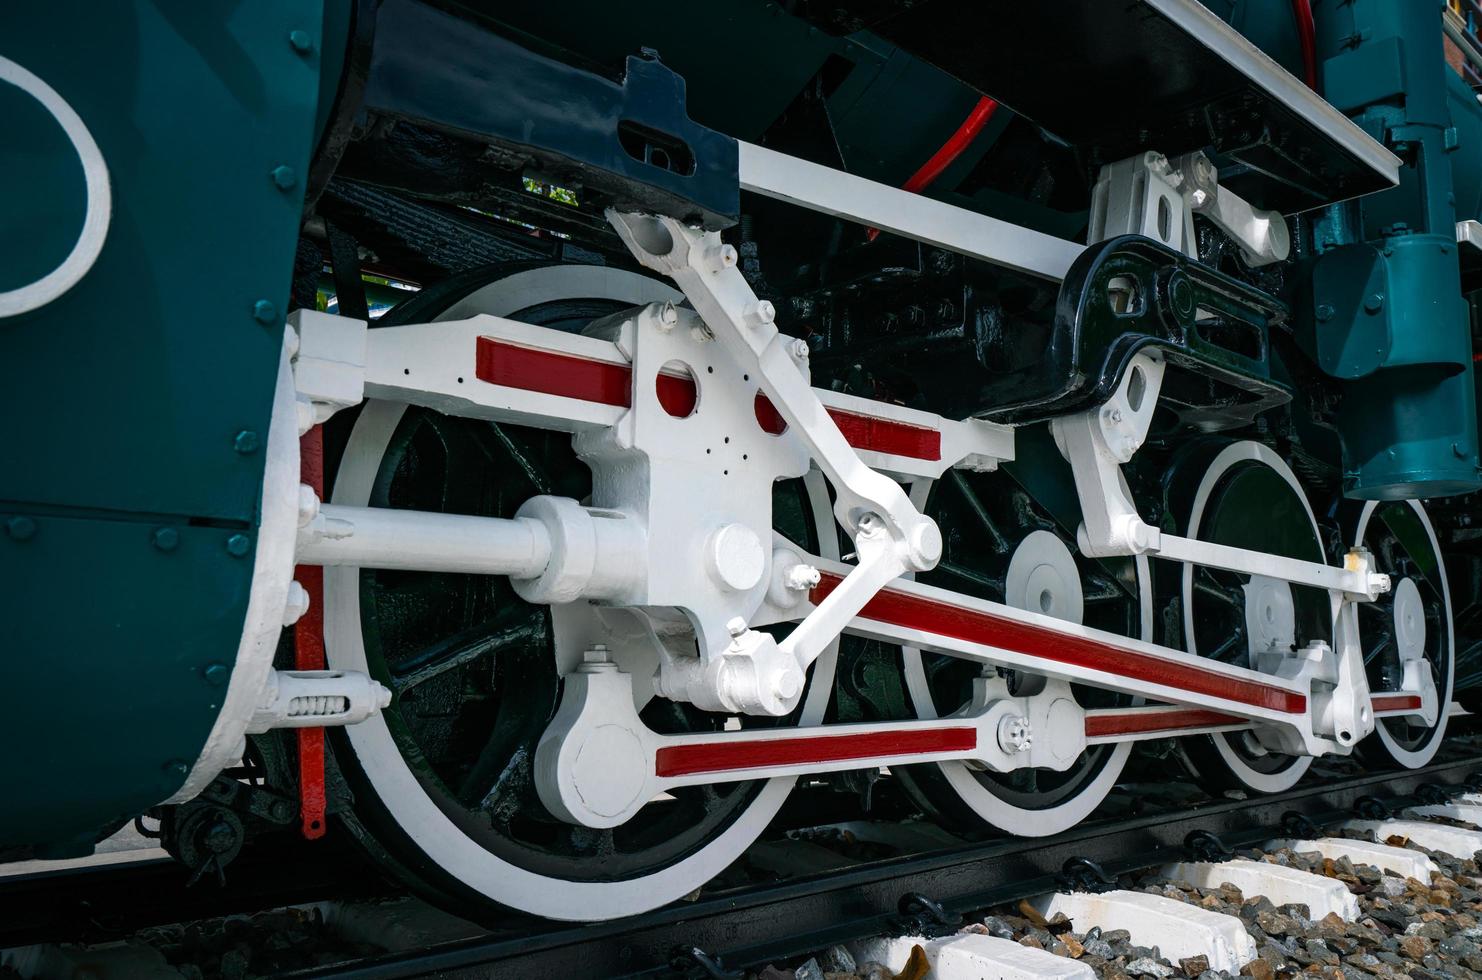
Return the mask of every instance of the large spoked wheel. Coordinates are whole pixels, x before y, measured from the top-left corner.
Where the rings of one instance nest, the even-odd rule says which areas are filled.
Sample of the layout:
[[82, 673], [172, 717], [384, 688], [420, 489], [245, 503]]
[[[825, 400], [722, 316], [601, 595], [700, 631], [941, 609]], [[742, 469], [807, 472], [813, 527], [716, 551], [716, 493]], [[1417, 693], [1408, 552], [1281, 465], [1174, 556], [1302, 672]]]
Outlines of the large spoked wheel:
[[[1182, 569], [1176, 609], [1163, 642], [1177, 647], [1177, 632], [1181, 632], [1185, 649], [1200, 656], [1245, 667], [1254, 667], [1255, 651], [1301, 647], [1314, 640], [1331, 641], [1329, 597], [1323, 590], [1186, 563]], [[1279, 455], [1260, 442], [1242, 441], [1223, 445], [1208, 463], [1194, 489], [1184, 533], [1190, 538], [1303, 560], [1326, 561], [1316, 519], [1296, 475]], [[1269, 751], [1249, 731], [1189, 737], [1180, 744], [1185, 763], [1199, 782], [1212, 790], [1242, 789], [1263, 793], [1281, 792], [1296, 784], [1311, 765], [1312, 759]]]
[[[1079, 553], [1074, 539], [1080, 516], [1069, 468], [1050, 440], [1046, 427], [1041, 426], [1018, 432], [1018, 461], [1012, 467], [989, 473], [950, 471], [931, 490], [925, 506], [944, 532], [944, 556], [935, 570], [921, 580], [944, 588], [1134, 638], [1151, 637], [1151, 599], [1147, 558], [1089, 559]], [[1091, 746], [1067, 771], [1031, 768], [1000, 775], [958, 761], [910, 767], [900, 772], [902, 782], [924, 808], [949, 824], [970, 828], [984, 825], [1015, 836], [1048, 836], [1070, 828], [1090, 815], [1112, 790], [1128, 759], [1132, 744]], [[966, 705], [983, 667], [975, 662], [905, 648], [902, 667], [911, 703], [919, 718], [943, 717]], [[1132, 704], [1126, 696], [1078, 685], [1072, 688], [1078, 702], [1087, 709]], [[1010, 675], [1010, 690], [1035, 683], [1035, 678]], [[925, 496], [919, 484], [912, 497]]]
[[1413, 725], [1404, 717], [1378, 718], [1375, 730], [1357, 749], [1369, 764], [1415, 768], [1428, 764], [1443, 743], [1454, 682], [1454, 634], [1451, 602], [1442, 554], [1435, 534], [1422, 505], [1416, 501], [1368, 502], [1361, 507], [1350, 541], [1371, 551], [1376, 570], [1391, 575], [1391, 590], [1373, 602], [1358, 604], [1360, 636], [1369, 688], [1376, 693], [1403, 689], [1407, 662], [1422, 662], [1438, 694], [1439, 714], [1434, 725]]
[[[349, 826], [378, 859], [430, 897], [468, 916], [502, 905], [554, 919], [593, 920], [640, 913], [687, 895], [724, 870], [762, 832], [793, 786], [790, 777], [681, 789], [652, 801], [624, 826], [604, 831], [572, 826], [554, 817], [540, 804], [531, 775], [535, 748], [561, 698], [561, 664], [580, 662], [580, 651], [564, 650], [548, 609], [523, 602], [502, 577], [332, 568], [325, 575], [326, 643], [330, 667], [368, 671], [395, 693], [383, 714], [334, 733], [335, 756], [355, 796]], [[394, 403], [370, 402], [352, 423], [332, 486], [334, 503], [508, 517], [533, 494], [556, 494], [582, 499], [590, 492], [590, 471], [575, 457], [568, 434], [452, 417]], [[486, 313], [576, 331], [594, 319], [641, 303], [676, 297], [666, 285], [634, 273], [585, 266], [547, 266], [504, 275], [476, 288], [467, 281], [419, 295], [406, 319], [446, 319]], [[779, 484], [777, 530], [809, 548], [821, 547], [813, 531], [820, 512], [801, 481]], [[663, 733], [720, 730], [729, 719], [654, 697], [640, 708], [644, 723]], [[834, 652], [817, 661], [801, 709], [788, 719], [741, 719], [744, 726], [819, 722], [832, 684]], [[831, 522], [825, 497], [820, 515]]]

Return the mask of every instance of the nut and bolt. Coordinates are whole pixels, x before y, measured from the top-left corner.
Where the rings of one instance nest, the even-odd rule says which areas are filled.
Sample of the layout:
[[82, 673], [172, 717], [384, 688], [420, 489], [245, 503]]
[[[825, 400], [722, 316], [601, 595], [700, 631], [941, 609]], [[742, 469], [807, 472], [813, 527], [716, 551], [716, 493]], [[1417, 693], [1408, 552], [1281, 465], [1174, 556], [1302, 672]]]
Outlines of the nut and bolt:
[[733, 246], [726, 244], [709, 247], [705, 253], [705, 257], [712, 272], [718, 273], [735, 267], [737, 263], [737, 251]]
[[1015, 754], [1028, 751], [1032, 746], [1032, 731], [1029, 720], [1022, 716], [1007, 716], [1000, 720], [998, 728], [998, 740], [1001, 748], [1004, 752]]
[[759, 300], [746, 311], [746, 319], [758, 327], [772, 324], [775, 319], [775, 309], [772, 303], [766, 300]]
[[582, 652], [583, 661], [577, 668], [580, 673], [603, 673], [620, 671], [619, 665], [612, 661], [608, 648], [603, 644], [595, 644], [590, 648]]
[[821, 574], [817, 568], [804, 564], [796, 564], [786, 570], [783, 577], [784, 585], [789, 589], [800, 591], [809, 590], [819, 584], [821, 580]]
[[36, 531], [36, 524], [34, 520], [25, 516], [10, 517], [6, 522], [6, 532], [14, 540], [23, 541], [32, 538]]

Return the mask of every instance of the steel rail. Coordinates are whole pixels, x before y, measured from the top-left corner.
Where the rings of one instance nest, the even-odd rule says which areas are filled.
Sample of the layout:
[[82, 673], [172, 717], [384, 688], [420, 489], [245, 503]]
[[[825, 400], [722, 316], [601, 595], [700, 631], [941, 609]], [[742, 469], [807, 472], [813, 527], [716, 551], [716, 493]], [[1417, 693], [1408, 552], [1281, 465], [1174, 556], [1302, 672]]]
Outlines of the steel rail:
[[153, 857], [88, 867], [76, 867], [11, 874], [0, 879], [0, 948], [55, 942], [101, 942], [123, 938], [144, 928], [353, 896], [372, 897], [393, 894], [392, 887], [366, 860], [345, 832], [339, 832], [317, 841], [305, 841], [297, 833], [271, 835], [256, 841], [226, 867], [224, 886], [211, 879], [191, 884], [192, 870], [170, 858]]
[[1059, 875], [1072, 858], [1090, 859], [1114, 875], [1182, 858], [1189, 834], [1208, 830], [1233, 848], [1288, 834], [1282, 825], [1288, 813], [1302, 814], [1320, 825], [1353, 816], [1355, 805], [1366, 796], [1402, 802], [1426, 784], [1457, 787], [1482, 771], [1482, 757], [1473, 750], [1463, 757], [1410, 771], [1358, 775], [1302, 786], [1285, 793], [1250, 800], [1213, 802], [1167, 813], [1084, 824], [1053, 838], [1000, 840], [919, 856], [893, 859], [774, 885], [720, 892], [633, 918], [591, 925], [552, 925], [535, 931], [498, 934], [355, 962], [283, 974], [296, 980], [398, 980], [411, 977], [566, 976], [612, 977], [682, 975], [686, 964], [694, 976], [708, 973], [687, 951], [698, 948], [729, 973], [844, 942], [908, 927], [900, 908], [911, 895], [924, 895], [952, 916], [1064, 887]]

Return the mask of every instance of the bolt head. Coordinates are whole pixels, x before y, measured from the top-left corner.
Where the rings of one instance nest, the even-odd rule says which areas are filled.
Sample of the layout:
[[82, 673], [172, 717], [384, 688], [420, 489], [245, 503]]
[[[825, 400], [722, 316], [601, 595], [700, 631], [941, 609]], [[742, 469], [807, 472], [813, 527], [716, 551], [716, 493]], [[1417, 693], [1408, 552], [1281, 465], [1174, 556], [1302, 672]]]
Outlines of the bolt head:
[[726, 629], [729, 635], [733, 638], [740, 638], [747, 630], [747, 623], [742, 617], [735, 617], [726, 622]]
[[236, 834], [231, 825], [222, 820], [218, 820], [208, 827], [202, 836], [202, 843], [205, 848], [215, 853], [225, 853], [232, 849], [236, 841]]
[[267, 299], [259, 299], [254, 303], [252, 315], [255, 320], [264, 325], [271, 325], [277, 322], [278, 316], [276, 305]]
[[303, 30], [292, 30], [288, 36], [288, 40], [291, 47], [294, 51], [300, 54], [309, 54], [313, 49], [313, 40], [309, 33]]
[[161, 551], [169, 552], [175, 550], [179, 543], [179, 532], [173, 527], [160, 527], [153, 532], [152, 539], [154, 546]]
[[226, 549], [231, 556], [235, 557], [243, 557], [251, 550], [251, 540], [247, 535], [238, 533], [228, 536], [226, 543]]
[[233, 448], [240, 454], [247, 455], [256, 452], [259, 447], [259, 438], [256, 432], [251, 430], [242, 430], [236, 434], [233, 440]]
[[1336, 312], [1334, 307], [1326, 302], [1317, 306], [1315, 312], [1317, 320], [1324, 322], [1332, 319]]
[[310, 523], [319, 512], [320, 502], [317, 495], [312, 487], [306, 484], [300, 484], [298, 490], [297, 515], [297, 522], [299, 527], [304, 527]]
[[775, 319], [775, 309], [772, 303], [766, 300], [758, 300], [748, 312], [748, 319], [752, 320], [755, 325], [762, 326], [772, 324]]
[[297, 184], [297, 175], [294, 168], [284, 165], [280, 165], [270, 170], [270, 178], [275, 187], [282, 191], [292, 190]]
[[212, 663], [205, 666], [202, 670], [202, 678], [213, 686], [220, 686], [226, 683], [230, 676], [231, 672], [230, 668], [221, 663]]
[[802, 675], [797, 669], [788, 667], [778, 673], [775, 685], [775, 692], [778, 699], [785, 702], [789, 701], [798, 695], [802, 689]]
[[6, 522], [6, 532], [14, 540], [23, 541], [32, 538], [36, 531], [36, 524], [34, 520], [25, 516], [10, 517]]
[[1377, 314], [1383, 308], [1384, 302], [1384, 298], [1383, 294], [1377, 293], [1371, 293], [1364, 299], [1364, 307], [1365, 311], [1371, 314]]

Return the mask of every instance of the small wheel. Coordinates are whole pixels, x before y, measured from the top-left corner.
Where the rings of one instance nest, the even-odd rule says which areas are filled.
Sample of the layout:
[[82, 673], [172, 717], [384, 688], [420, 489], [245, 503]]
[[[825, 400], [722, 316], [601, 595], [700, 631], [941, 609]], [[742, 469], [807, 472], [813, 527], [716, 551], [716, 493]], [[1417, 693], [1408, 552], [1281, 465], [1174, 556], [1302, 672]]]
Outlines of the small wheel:
[[[1331, 641], [1328, 595], [1324, 590], [1184, 563], [1177, 593], [1166, 606], [1171, 614], [1163, 628], [1165, 645], [1182, 646], [1191, 653], [1244, 667], [1253, 667], [1255, 654], [1264, 650], [1289, 650], [1315, 640]], [[1253, 440], [1206, 445], [1182, 462], [1181, 470], [1196, 470], [1209, 451], [1216, 449], [1193, 489], [1184, 534], [1193, 539], [1310, 561], [1326, 562], [1318, 526], [1304, 491], [1290, 467], [1270, 448]], [[1264, 793], [1282, 792], [1296, 784], [1311, 765], [1312, 758], [1269, 751], [1250, 731], [1194, 736], [1182, 740], [1179, 747], [1187, 768], [1202, 785], [1214, 791], [1240, 789]]]
[[1439, 716], [1432, 726], [1413, 725], [1403, 717], [1378, 718], [1374, 732], [1359, 744], [1357, 751], [1373, 766], [1417, 768], [1430, 762], [1443, 743], [1454, 680], [1455, 651], [1452, 609], [1443, 556], [1425, 509], [1418, 501], [1370, 501], [1362, 506], [1349, 541], [1370, 551], [1377, 571], [1391, 575], [1391, 590], [1373, 602], [1358, 604], [1360, 635], [1368, 684], [1374, 693], [1403, 689], [1406, 661], [1424, 662], [1438, 694]]
[[[1055, 448], [1044, 425], [1018, 431], [1018, 461], [991, 473], [950, 472], [932, 488], [925, 506], [943, 530], [945, 545], [942, 561], [922, 582], [1131, 637], [1151, 637], [1152, 601], [1147, 558], [1090, 559], [1078, 553], [1074, 535], [1081, 519], [1068, 466]], [[1015, 836], [1047, 836], [1068, 829], [1088, 817], [1113, 789], [1131, 753], [1131, 743], [1089, 747], [1068, 770], [1024, 769], [1007, 774], [991, 773], [958, 761], [909, 767], [900, 772], [902, 783], [926, 810], [949, 824], [966, 827], [988, 826]], [[953, 713], [965, 704], [983, 667], [976, 662], [904, 648], [902, 664], [911, 703], [918, 717], [933, 718]], [[1076, 684], [1071, 690], [1086, 709], [1134, 704], [1130, 697]], [[1009, 676], [1010, 690], [1035, 679]], [[922, 485], [912, 495], [921, 506]]]
[[[621, 828], [594, 830], [561, 822], [541, 805], [532, 778], [533, 751], [561, 700], [561, 664], [581, 661], [564, 648], [547, 607], [528, 604], [500, 577], [327, 567], [325, 578], [325, 643], [330, 667], [367, 671], [394, 691], [393, 703], [378, 716], [332, 733], [335, 757], [355, 797], [348, 825], [377, 859], [434, 900], [469, 917], [504, 906], [555, 919], [596, 920], [637, 914], [683, 897], [724, 871], [763, 830], [791, 790], [792, 777], [684, 788], [652, 801]], [[525, 499], [540, 493], [585, 498], [592, 479], [564, 433], [458, 418], [395, 403], [370, 402], [332, 444], [343, 442], [331, 499], [337, 503], [510, 517]], [[597, 317], [677, 294], [663, 283], [626, 271], [582, 266], [546, 266], [499, 277], [477, 288], [468, 280], [419, 295], [401, 319], [446, 319], [486, 312], [559, 329], [578, 330]], [[777, 484], [777, 529], [810, 550], [821, 546], [812, 531], [820, 517], [832, 524], [826, 497], [820, 507], [801, 480]], [[658, 732], [716, 731], [732, 720], [655, 696], [640, 708], [643, 721]], [[789, 719], [740, 719], [744, 726], [819, 722], [833, 682], [833, 651], [816, 662], [802, 707]]]

